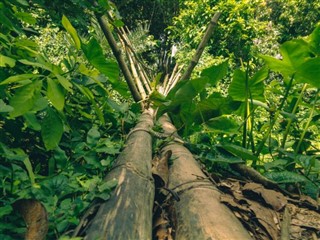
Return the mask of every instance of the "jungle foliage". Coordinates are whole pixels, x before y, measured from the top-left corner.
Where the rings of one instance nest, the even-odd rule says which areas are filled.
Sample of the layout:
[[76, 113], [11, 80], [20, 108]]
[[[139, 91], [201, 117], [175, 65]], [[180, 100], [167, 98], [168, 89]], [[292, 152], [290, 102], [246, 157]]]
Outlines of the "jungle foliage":
[[[158, 115], [168, 112], [177, 128], [187, 141], [190, 148], [207, 167], [208, 171], [213, 171], [222, 175], [233, 171], [228, 165], [235, 163], [245, 162], [285, 188], [304, 193], [318, 199], [320, 185], [319, 140], [320, 26], [315, 24], [320, 20], [320, 3], [307, 1], [266, 1], [262, 0], [248, 1], [185, 0], [181, 1], [139, 1], [139, 9], [148, 9], [151, 3], [154, 11], [136, 11], [136, 1], [128, 1], [129, 8], [121, 1], [114, 1], [119, 7], [121, 17], [117, 11], [113, 12], [117, 19], [113, 24], [113, 28], [131, 22], [133, 27], [151, 19], [150, 31], [156, 38], [145, 38], [150, 47], [148, 54], [160, 52], [161, 44], [159, 37], [165, 27], [169, 39], [179, 45], [177, 62], [182, 63], [189, 57], [199, 42], [211, 16], [218, 10], [222, 12], [222, 17], [198, 70], [190, 79], [180, 82], [164, 97], [155, 90], [149, 100], [159, 108]], [[122, 147], [126, 135], [139, 115], [140, 106], [132, 101], [127, 87], [120, 74], [119, 68], [94, 19], [94, 13], [115, 9], [113, 4], [102, 0], [98, 1], [101, 7], [93, 7], [90, 1], [1, 0], [0, 5], [0, 169], [1, 189], [0, 206], [0, 239], [18, 239], [25, 231], [25, 223], [15, 211], [12, 204], [20, 199], [37, 199], [46, 207], [49, 217], [49, 239], [67, 239], [68, 232], [78, 226], [80, 217], [93, 201], [107, 200], [116, 182], [110, 181], [106, 183], [102, 181]], [[157, 56], [153, 55], [145, 63], [155, 64]], [[174, 9], [176, 15], [171, 21], [171, 11], [167, 9]]]

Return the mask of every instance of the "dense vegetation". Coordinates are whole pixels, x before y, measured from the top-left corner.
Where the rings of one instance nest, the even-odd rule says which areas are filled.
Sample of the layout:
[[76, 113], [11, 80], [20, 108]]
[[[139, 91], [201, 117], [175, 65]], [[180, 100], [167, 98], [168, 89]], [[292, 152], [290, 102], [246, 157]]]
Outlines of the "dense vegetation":
[[[245, 162], [285, 188], [303, 193], [317, 199], [320, 185], [319, 142], [320, 34], [320, 3], [315, 2], [290, 0], [266, 1], [262, 0], [248, 1], [185, 0], [178, 1], [115, 1], [121, 13], [112, 12], [117, 18], [112, 27], [122, 26], [123, 22], [132, 24], [136, 37], [132, 39], [139, 53], [152, 68], [155, 79], [160, 68], [156, 66], [163, 47], [168, 51], [172, 44], [177, 43], [179, 50], [175, 60], [181, 65], [190, 58], [214, 12], [222, 11], [219, 24], [198, 68], [191, 80], [179, 82], [166, 97], [155, 91], [150, 97], [151, 103], [159, 108], [158, 115], [168, 112], [177, 128], [187, 141], [190, 148], [206, 166], [208, 170], [222, 174], [235, 172], [228, 166], [232, 163]], [[125, 136], [135, 123], [140, 111], [140, 105], [133, 102], [118, 67], [95, 19], [95, 14], [112, 9], [113, 4], [99, 0], [100, 7], [93, 7], [89, 1], [74, 0], [65, 2], [47, 1], [1, 0], [0, 5], [0, 175], [1, 179], [0, 216], [0, 239], [18, 239], [25, 231], [25, 223], [15, 211], [12, 204], [20, 199], [38, 199], [47, 209], [50, 223], [48, 239], [67, 239], [68, 233], [78, 225], [80, 217], [93, 201], [107, 200], [116, 182], [103, 182], [104, 177], [110, 169], [125, 140]], [[148, 36], [145, 30], [138, 27], [151, 21], [150, 30], [154, 37]], [[147, 10], [152, 2], [154, 11], [137, 11], [136, 7]], [[167, 39], [163, 46], [160, 37]]]

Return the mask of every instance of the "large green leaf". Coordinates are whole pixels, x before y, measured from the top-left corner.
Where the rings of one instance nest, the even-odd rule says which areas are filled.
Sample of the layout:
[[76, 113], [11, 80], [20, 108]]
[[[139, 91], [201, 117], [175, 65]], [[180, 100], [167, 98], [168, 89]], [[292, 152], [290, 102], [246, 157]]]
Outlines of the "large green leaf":
[[241, 103], [237, 101], [232, 100], [230, 97], [224, 97], [220, 94], [217, 93], [213, 94], [208, 98], [203, 100], [196, 104], [196, 108], [194, 112], [192, 113], [191, 117], [195, 123], [204, 123], [208, 121], [209, 119], [214, 118], [220, 116], [224, 114], [230, 114], [237, 110], [240, 106]]
[[54, 80], [50, 78], [47, 78], [47, 96], [50, 101], [55, 108], [60, 111], [63, 110], [65, 101], [65, 95], [64, 90], [61, 86], [60, 84], [59, 84]]
[[35, 81], [35, 82], [25, 85], [17, 90], [13, 97], [10, 99], [9, 104], [15, 109], [9, 113], [11, 117], [15, 117], [20, 116], [29, 111], [33, 106], [35, 102], [37, 94], [40, 90], [42, 85], [42, 81]]
[[228, 66], [228, 62], [226, 61], [216, 66], [212, 66], [208, 68], [203, 70], [201, 74], [201, 76], [210, 78], [209, 79], [209, 84], [212, 86], [216, 85], [218, 81], [222, 79], [227, 74]]
[[76, 30], [75, 29], [72, 25], [68, 19], [65, 15], [63, 15], [62, 20], [62, 24], [67, 31], [71, 36], [77, 49], [79, 50], [81, 47], [81, 42]]
[[251, 152], [247, 149], [239, 146], [238, 145], [230, 144], [220, 144], [222, 145], [217, 145], [217, 147], [220, 147], [224, 149], [235, 156], [239, 157], [246, 160], [253, 160], [257, 161], [258, 159], [258, 157], [256, 156]]
[[88, 44], [82, 44], [82, 49], [86, 57], [91, 64], [102, 73], [107, 76], [112, 84], [117, 84], [119, 80], [119, 70], [118, 66], [116, 62], [111, 60], [107, 60], [103, 53], [103, 51], [96, 39], [92, 38], [91, 38]]
[[235, 100], [240, 101], [244, 101], [248, 99], [264, 100], [264, 85], [263, 81], [267, 78], [268, 74], [268, 69], [266, 68], [261, 68], [251, 79], [250, 77], [247, 81], [246, 73], [238, 69], [234, 71], [234, 74], [233, 79], [229, 87], [229, 95]]
[[52, 109], [47, 107], [47, 111], [45, 116], [41, 125], [41, 133], [44, 144], [47, 150], [51, 150], [58, 146], [59, 143], [63, 133], [63, 123], [61, 119], [57, 113]]
[[314, 30], [306, 39], [309, 43], [310, 48], [312, 52], [319, 56], [320, 54], [320, 24], [318, 24], [318, 25]]
[[294, 69], [295, 69], [308, 59], [310, 59], [311, 53], [310, 49], [307, 42], [302, 39], [293, 39], [295, 40], [288, 41], [282, 44], [280, 48], [280, 52], [283, 58], [284, 63], [285, 62]]
[[297, 68], [296, 80], [299, 82], [304, 83], [308, 83], [314, 86], [315, 87], [320, 88], [320, 57], [316, 57], [318, 58], [313, 58], [308, 60], [302, 64]]
[[218, 116], [220, 117], [213, 118], [206, 122], [206, 125], [211, 131], [219, 133], [238, 133], [239, 129], [239, 124], [233, 119], [227, 116]]
[[295, 72], [295, 71], [291, 65], [286, 62], [283, 61], [273, 57], [264, 55], [260, 55], [260, 56], [266, 63], [272, 71], [281, 73], [282, 74], [285, 76], [292, 76]]

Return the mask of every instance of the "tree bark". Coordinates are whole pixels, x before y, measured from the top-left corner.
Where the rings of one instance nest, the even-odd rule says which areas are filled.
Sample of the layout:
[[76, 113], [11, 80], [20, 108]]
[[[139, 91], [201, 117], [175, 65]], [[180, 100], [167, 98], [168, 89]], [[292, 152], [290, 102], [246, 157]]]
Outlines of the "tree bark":
[[85, 239], [89, 240], [94, 239], [152, 239], [152, 212], [154, 197], [154, 183], [151, 172], [152, 150], [152, 137], [148, 131], [153, 125], [153, 113], [151, 110], [143, 112], [139, 122], [133, 130], [129, 133], [125, 148], [119, 156], [113, 169], [108, 175], [106, 179], [108, 181], [114, 179], [118, 179], [118, 184], [109, 200], [101, 205], [97, 214], [86, 232]]
[[[226, 240], [251, 239], [251, 237], [231, 211], [224, 205], [220, 201], [220, 192], [208, 179], [204, 174], [190, 152], [182, 144], [172, 141], [162, 149], [162, 153], [171, 150], [172, 154], [173, 163], [170, 167], [169, 178], [169, 188], [177, 192], [180, 198], [180, 202], [174, 201], [173, 207], [175, 211], [176, 225], [175, 239], [205, 239]], [[159, 120], [166, 134], [178, 137], [175, 127], [171, 123], [167, 116], [162, 116]]]

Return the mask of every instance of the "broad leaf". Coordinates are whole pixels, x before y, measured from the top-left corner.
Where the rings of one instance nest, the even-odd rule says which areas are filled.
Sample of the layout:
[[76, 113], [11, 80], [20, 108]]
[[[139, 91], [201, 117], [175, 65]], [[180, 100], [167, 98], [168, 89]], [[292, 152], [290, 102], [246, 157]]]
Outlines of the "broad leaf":
[[227, 74], [228, 66], [228, 62], [226, 61], [216, 66], [212, 66], [202, 71], [201, 76], [210, 78], [209, 79], [209, 83], [211, 86], [215, 86], [219, 80], [221, 80]]
[[307, 41], [309, 42], [310, 49], [316, 54], [319, 56], [320, 54], [320, 24], [318, 24], [318, 25], [311, 34], [307, 37]]
[[247, 79], [246, 74], [246, 73], [238, 69], [234, 71], [234, 74], [233, 79], [229, 87], [229, 95], [235, 100], [240, 101], [244, 101], [247, 99], [251, 99], [264, 100], [264, 85], [263, 81], [267, 78], [268, 74], [268, 69], [266, 68], [262, 68], [251, 78]]
[[308, 83], [314, 86], [315, 87], [320, 88], [320, 57], [319, 57], [308, 60], [297, 68], [296, 80], [299, 82], [304, 83]]
[[62, 24], [67, 31], [71, 36], [77, 49], [79, 50], [81, 47], [81, 42], [76, 30], [75, 29], [72, 25], [68, 19], [65, 15], [63, 15], [62, 20]]
[[222, 145], [217, 145], [217, 147], [220, 147], [224, 149], [235, 156], [239, 157], [245, 160], [253, 160], [257, 161], [258, 159], [258, 157], [256, 156], [251, 152], [247, 149], [239, 146], [238, 145], [230, 144], [220, 144]]
[[219, 133], [238, 133], [239, 129], [239, 127], [238, 123], [234, 120], [227, 116], [218, 116], [220, 117], [213, 118], [206, 122], [206, 125], [211, 131]]
[[281, 73], [282, 74], [285, 76], [292, 76], [295, 72], [294, 68], [289, 64], [288, 63], [270, 56], [262, 55], [259, 56], [266, 62], [266, 63], [272, 71]]
[[213, 118], [220, 116], [224, 114], [230, 114], [237, 110], [240, 106], [241, 103], [237, 101], [233, 101], [230, 97], [224, 97], [217, 93], [214, 94], [213, 94], [208, 98], [203, 100], [196, 104], [196, 107], [195, 112], [192, 113], [192, 118], [195, 123], [204, 123], [210, 119]]
[[112, 84], [116, 84], [119, 80], [119, 69], [117, 64], [115, 61], [107, 60], [103, 53], [103, 51], [96, 39], [92, 38], [91, 38], [88, 44], [82, 44], [82, 49], [86, 57], [91, 64], [102, 73], [107, 76]]
[[41, 125], [41, 133], [44, 144], [47, 150], [51, 150], [58, 146], [59, 143], [63, 133], [63, 123], [61, 119], [57, 113], [53, 110], [51, 108], [47, 108], [47, 111], [45, 116]]
[[18, 89], [14, 95], [10, 100], [9, 104], [14, 108], [14, 110], [10, 112], [10, 116], [14, 118], [15, 117], [20, 116], [29, 111], [33, 106], [35, 102], [37, 94], [40, 90], [42, 85], [42, 81], [36, 81], [32, 83], [24, 86]]
[[64, 90], [61, 86], [60, 84], [59, 84], [54, 80], [50, 78], [47, 78], [47, 96], [50, 101], [55, 108], [60, 111], [63, 110], [64, 106], [65, 97]]
[[280, 48], [280, 52], [283, 58], [284, 63], [285, 62], [294, 69], [294, 70], [304, 62], [309, 59], [311, 54], [310, 49], [306, 41], [305, 41], [301, 39], [293, 39], [295, 40], [288, 41], [282, 44]]

